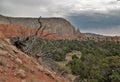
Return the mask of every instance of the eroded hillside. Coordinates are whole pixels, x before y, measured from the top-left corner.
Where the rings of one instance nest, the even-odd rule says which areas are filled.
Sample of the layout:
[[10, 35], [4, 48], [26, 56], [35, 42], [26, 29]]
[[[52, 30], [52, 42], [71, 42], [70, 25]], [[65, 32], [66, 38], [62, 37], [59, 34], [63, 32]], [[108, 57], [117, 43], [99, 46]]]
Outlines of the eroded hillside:
[[14, 46], [13, 46], [9, 40], [10, 39], [3, 38], [5, 39], [0, 39], [0, 82], [68, 82], [68, 81], [64, 79], [66, 78], [61, 77], [57, 74], [54, 72], [50, 70], [49, 70], [43, 66], [38, 63], [37, 62], [34, 58], [30, 57], [19, 50]]
[[[5, 38], [5, 37], [9, 38], [14, 37], [26, 36], [30, 36], [34, 34], [35, 34], [36, 30], [37, 29], [31, 28], [30, 28], [17, 24], [0, 24], [0, 38]], [[45, 32], [41, 32], [43, 33], [41, 34], [40, 30], [37, 36], [37, 37], [42, 38], [40, 37], [44, 38], [56, 40], [60, 38], [56, 35], [54, 34], [48, 34], [48, 33], [44, 31]]]

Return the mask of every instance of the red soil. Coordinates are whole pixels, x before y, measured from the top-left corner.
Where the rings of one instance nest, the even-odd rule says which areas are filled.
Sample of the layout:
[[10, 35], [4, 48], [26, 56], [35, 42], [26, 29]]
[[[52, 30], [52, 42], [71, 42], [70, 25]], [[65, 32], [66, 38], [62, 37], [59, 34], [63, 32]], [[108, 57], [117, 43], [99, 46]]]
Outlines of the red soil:
[[[10, 66], [8, 67], [4, 67], [0, 66], [1, 69], [5, 71], [1, 73], [0, 72], [0, 77], [4, 77], [2, 78], [6, 81], [4, 82], [20, 82], [25, 79], [26, 80], [30, 80], [28, 81], [32, 82], [33, 79], [35, 82], [37, 82], [41, 81], [42, 82], [42, 81], [49, 82], [56, 82], [54, 81], [58, 80], [58, 82], [65, 82], [64, 79], [58, 78], [58, 76], [57, 76], [53, 78], [50, 76], [41, 71], [37, 68], [35, 63], [30, 59], [26, 58], [23, 54], [17, 54], [15, 55], [20, 56], [16, 58], [20, 58], [23, 62], [23, 64], [21, 65], [15, 63], [14, 60], [9, 59], [12, 57], [9, 57], [9, 55], [4, 56], [4, 59], [8, 62], [6, 63]], [[25, 72], [26, 76], [25, 78], [22, 78], [18, 76], [14, 76], [14, 72], [18, 69], [23, 69], [27, 72]], [[35, 72], [33, 73], [28, 70], [30, 68], [34, 69]], [[25, 66], [28, 66], [28, 68], [23, 67]], [[12, 58], [15, 59], [16, 57]]]
[[[56, 82], [56, 79], [59, 82], [68, 82], [70, 81], [66, 81], [63, 77], [61, 77], [58, 75], [53, 73], [53, 72], [51, 73], [47, 72], [47, 73], [39, 68], [38, 66], [41, 66], [42, 68], [42, 65], [38, 64], [36, 60], [31, 57], [30, 57], [23, 53], [19, 50], [14, 47], [8, 40], [4, 39], [0, 39], [0, 46], [1, 44], [0, 49], [0, 82]], [[25, 71], [25, 73], [23, 74], [27, 75], [23, 78], [20, 77], [22, 76], [16, 75], [15, 76], [15, 72], [16, 72], [21, 69]], [[17, 58], [21, 60], [23, 62], [21, 63], [15, 61]], [[2, 52], [7, 52], [7, 54], [6, 54]], [[26, 81], [23, 81], [24, 80]]]
[[[0, 38], [3, 38], [8, 37], [6, 38], [12, 37], [25, 36], [33, 35], [36, 31], [35, 29], [26, 27], [24, 26], [22, 26], [18, 24], [0, 24]], [[47, 34], [49, 33], [42, 31], [44, 32], [39, 31], [38, 33], [38, 37], [40, 37], [48, 39], [53, 39], [54, 40], [58, 39], [58, 36], [54, 34]], [[41, 33], [42, 33], [42, 34], [41, 35]]]

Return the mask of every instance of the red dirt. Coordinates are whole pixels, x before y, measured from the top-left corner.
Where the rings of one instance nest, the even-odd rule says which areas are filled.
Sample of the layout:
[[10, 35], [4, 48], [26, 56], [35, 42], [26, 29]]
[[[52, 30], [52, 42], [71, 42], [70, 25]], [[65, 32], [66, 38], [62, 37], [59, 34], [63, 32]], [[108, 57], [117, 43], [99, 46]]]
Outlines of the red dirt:
[[[25, 36], [33, 35], [35, 32], [37, 30], [29, 27], [27, 27], [17, 24], [0, 24], [0, 38], [6, 38], [4, 37], [8, 38], [12, 37]], [[43, 32], [41, 35], [41, 31], [39, 31], [37, 36], [38, 38], [42, 38], [56, 40], [69, 40], [78, 39], [89, 40], [93, 40], [97, 42], [102, 41], [111, 41], [120, 42], [120, 36], [107, 36], [102, 38], [96, 37], [86, 37], [80, 34], [77, 35], [80, 37], [68, 36], [60, 37], [55, 34], [50, 34], [44, 31]]]
[[[43, 66], [39, 64], [38, 64], [36, 60], [31, 57], [30, 57], [23, 53], [12, 45], [12, 44], [7, 41], [9, 40], [4, 39], [0, 39], [0, 52], [1, 50], [0, 55], [0, 82], [22, 82], [22, 80], [25, 80], [25, 82], [56, 82], [56, 79], [59, 82], [70, 82], [66, 80], [62, 77], [61, 78], [58, 74], [54, 74], [52, 71], [52, 74], [48, 72], [47, 73], [39, 68], [37, 67], [39, 66]], [[21, 69], [25, 71], [25, 75], [27, 75], [23, 78], [19, 77], [21, 76], [15, 75], [15, 71], [16, 72]], [[19, 59], [22, 61], [22, 64], [15, 61], [17, 57]], [[2, 61], [3, 63], [4, 61], [5, 65], [1, 64]], [[5, 54], [2, 52], [7, 52], [7, 54]]]
[[[11, 37], [26, 36], [33, 35], [35, 33], [36, 29], [35, 29], [28, 27], [17, 24], [0, 24], [0, 38], [5, 38], [5, 37], [9, 38]], [[55, 35], [57, 34], [48, 33], [44, 31], [43, 31], [41, 35], [41, 31], [39, 31], [38, 34], [38, 36], [36, 37], [41, 38], [47, 39], [58, 40], [70, 40], [77, 39], [77, 37], [70, 35], [72, 36], [66, 36], [62, 37]]]
[[[58, 80], [58, 82], [66, 82], [64, 80], [57, 78], [59, 76], [57, 76], [54, 78], [50, 77], [52, 76], [47, 75], [43, 72], [38, 69], [37, 69], [36, 65], [31, 61], [33, 60], [28, 59], [24, 56], [21, 54], [17, 54], [20, 56], [18, 57], [17, 58], [21, 57], [19, 58], [21, 59], [22, 57], [22, 61], [24, 61], [22, 65], [18, 65], [18, 68], [16, 64], [13, 60], [9, 59], [10, 57], [9, 58], [7, 54], [6, 57], [3, 57], [7, 60], [7, 64], [10, 65], [10, 68], [6, 67], [0, 67], [1, 68], [5, 70], [5, 72], [1, 73], [0, 76], [1, 78], [3, 76], [5, 78], [5, 82], [22, 82], [20, 81], [24, 79], [27, 80], [31, 81], [30, 80], [32, 81], [33, 79], [35, 82], [40, 81], [51, 82], [55, 82], [55, 80]], [[25, 78], [21, 78], [18, 76], [14, 76], [14, 72], [18, 69], [22, 69], [26, 70], [26, 77]], [[24, 67], [26, 64], [27, 66], [32, 68], [33, 70], [34, 68], [35, 73], [32, 73], [28, 71], [30, 70], [27, 71], [25, 67]], [[13, 59], [15, 59], [14, 57]], [[30, 68], [26, 68], [28, 69]], [[29, 63], [26, 63], [27, 62]]]
[[[33, 35], [35, 33], [35, 29], [26, 27], [24, 26], [22, 26], [18, 24], [0, 24], [0, 38], [3, 38], [8, 37], [6, 38], [12, 37], [25, 36]], [[54, 34], [48, 34], [48, 33], [43, 31], [41, 35], [41, 31], [38, 32], [38, 37], [46, 38], [47, 39], [51, 39], [55, 40], [58, 39], [58, 36]]]

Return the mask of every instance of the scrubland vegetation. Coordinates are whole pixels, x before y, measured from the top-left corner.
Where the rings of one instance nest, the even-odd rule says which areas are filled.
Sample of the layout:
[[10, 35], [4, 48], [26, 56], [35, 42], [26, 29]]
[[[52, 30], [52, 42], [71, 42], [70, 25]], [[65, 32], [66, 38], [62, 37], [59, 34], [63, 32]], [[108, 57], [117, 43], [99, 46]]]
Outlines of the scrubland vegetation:
[[[48, 55], [44, 55], [44, 58], [49, 58], [53, 60], [55, 62], [62, 62], [66, 61], [65, 58], [67, 53], [68, 53], [74, 50], [79, 51], [82, 53], [81, 56], [81, 58], [76, 57], [78, 56], [73, 56], [71, 61], [70, 61], [65, 65], [66, 66], [61, 68], [66, 68], [67, 66], [67, 70], [69, 68], [71, 69], [71, 73], [74, 75], [78, 76], [75, 80], [75, 82], [120, 82], [120, 43], [114, 42], [105, 41], [101, 42], [88, 41], [84, 41], [70, 40], [72, 41], [64, 40], [50, 40], [52, 41], [47, 40], [37, 39], [32, 48], [31, 47], [32, 53], [38, 52], [41, 48], [41, 44], [42, 46], [44, 43], [44, 47], [42, 47], [42, 52], [48, 52], [50, 54]], [[44, 53], [46, 54], [48, 53]]]

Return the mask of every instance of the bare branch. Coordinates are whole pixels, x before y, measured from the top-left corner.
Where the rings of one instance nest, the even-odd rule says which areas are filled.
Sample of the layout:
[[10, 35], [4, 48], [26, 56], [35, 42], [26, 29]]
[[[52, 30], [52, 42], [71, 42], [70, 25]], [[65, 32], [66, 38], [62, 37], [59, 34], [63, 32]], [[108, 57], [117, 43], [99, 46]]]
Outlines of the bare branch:
[[[43, 26], [41, 21], [41, 17], [39, 17], [38, 20], [39, 25], [40, 25], [35, 31], [32, 36], [31, 34], [30, 36], [30, 32], [29, 35], [27, 36], [24, 35], [26, 34], [22, 31], [20, 30], [22, 29], [17, 30], [18, 34], [19, 32], [20, 37], [18, 37], [18, 40], [16, 42], [17, 46], [19, 46], [22, 51], [29, 54], [33, 56], [42, 57], [49, 57], [51, 53], [54, 53], [58, 48], [57, 46], [55, 49], [51, 50], [46, 49], [46, 45], [51, 46], [56, 46], [49, 40], [45, 40], [41, 38], [46, 37], [50, 35], [54, 34], [56, 33], [50, 33], [44, 34], [44, 30], [46, 29], [46, 25]], [[38, 38], [42, 41], [40, 45], [37, 45], [36, 41], [39, 40], [36, 38], [40, 37]], [[39, 47], [38, 51], [36, 48], [36, 51], [32, 51], [35, 50], [36, 46], [40, 46]], [[32, 33], [31, 29], [30, 31]]]
[[37, 36], [39, 31], [42, 27], [41, 16], [38, 18], [38, 22], [40, 25], [36, 32], [35, 32], [34, 36]]

